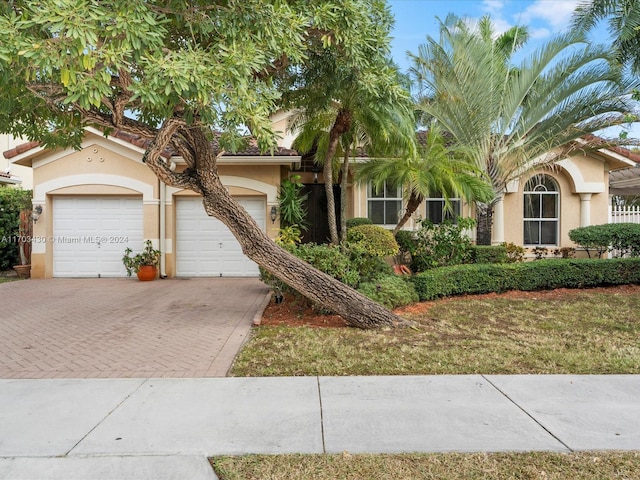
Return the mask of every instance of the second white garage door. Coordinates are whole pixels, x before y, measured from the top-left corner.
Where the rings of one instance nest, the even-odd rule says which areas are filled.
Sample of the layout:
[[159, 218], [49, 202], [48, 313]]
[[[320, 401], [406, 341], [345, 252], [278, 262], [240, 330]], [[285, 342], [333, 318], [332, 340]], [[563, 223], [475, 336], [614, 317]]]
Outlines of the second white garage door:
[[[203, 277], [248, 277], [259, 276], [258, 265], [244, 255], [240, 245], [227, 227], [220, 221], [207, 215], [204, 210], [201, 198], [177, 198], [176, 205], [176, 274], [180, 276]], [[265, 199], [260, 197], [242, 197], [236, 199], [256, 221], [261, 228], [265, 230]]]

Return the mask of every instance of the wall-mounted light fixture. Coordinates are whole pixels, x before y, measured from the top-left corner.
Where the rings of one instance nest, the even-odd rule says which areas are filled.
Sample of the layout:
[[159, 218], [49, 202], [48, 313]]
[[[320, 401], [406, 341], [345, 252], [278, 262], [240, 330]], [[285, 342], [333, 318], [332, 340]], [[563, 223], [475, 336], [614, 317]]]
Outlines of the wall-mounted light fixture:
[[41, 215], [43, 210], [43, 207], [40, 205], [35, 205], [32, 211], [32, 212], [31, 216], [35, 224], [37, 222]]
[[277, 208], [275, 205], [271, 207], [270, 214], [270, 218], [273, 224], [274, 223], [277, 217]]

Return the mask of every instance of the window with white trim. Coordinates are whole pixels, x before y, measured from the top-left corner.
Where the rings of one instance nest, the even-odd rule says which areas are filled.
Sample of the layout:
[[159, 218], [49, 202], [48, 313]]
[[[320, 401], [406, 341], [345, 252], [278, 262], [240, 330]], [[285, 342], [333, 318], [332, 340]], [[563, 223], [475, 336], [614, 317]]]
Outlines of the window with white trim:
[[402, 191], [400, 186], [395, 186], [385, 183], [384, 187], [377, 189], [369, 182], [367, 189], [367, 213], [372, 222], [377, 225], [386, 225], [395, 226], [399, 219], [402, 209]]
[[527, 181], [524, 188], [524, 245], [558, 245], [559, 233], [559, 204], [560, 198], [558, 184], [550, 175], [536, 175]]
[[447, 208], [445, 198], [436, 196], [425, 199], [426, 209], [426, 219], [435, 224], [440, 224], [447, 220], [455, 223], [457, 218], [461, 215], [461, 200], [458, 198], [449, 199], [449, 208]]

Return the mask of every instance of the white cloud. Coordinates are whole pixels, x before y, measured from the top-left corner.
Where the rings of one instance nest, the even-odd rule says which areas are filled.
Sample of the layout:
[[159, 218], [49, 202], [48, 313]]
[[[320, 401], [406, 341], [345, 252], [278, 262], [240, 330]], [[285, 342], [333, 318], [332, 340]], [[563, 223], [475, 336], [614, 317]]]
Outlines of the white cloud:
[[550, 37], [552, 36], [552, 32], [548, 29], [543, 27], [544, 28], [530, 28], [529, 30], [530, 38], [533, 40], [545, 39]]
[[483, 0], [482, 5], [483, 10], [491, 14], [495, 14], [500, 12], [504, 7], [504, 1], [500, 0]]
[[555, 31], [562, 30], [568, 27], [573, 13], [580, 0], [564, 0], [560, 1], [554, 0], [536, 0], [523, 11], [519, 16], [519, 20], [525, 24], [532, 24], [537, 21], [543, 21], [550, 25]]

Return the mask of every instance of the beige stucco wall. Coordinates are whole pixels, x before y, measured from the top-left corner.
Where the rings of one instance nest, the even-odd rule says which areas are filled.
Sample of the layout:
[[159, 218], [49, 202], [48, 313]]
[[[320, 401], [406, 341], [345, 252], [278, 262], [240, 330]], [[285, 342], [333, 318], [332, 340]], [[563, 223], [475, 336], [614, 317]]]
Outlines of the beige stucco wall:
[[[580, 155], [562, 161], [555, 167], [548, 169], [538, 169], [525, 174], [519, 181], [511, 183], [508, 193], [504, 193], [504, 240], [518, 245], [523, 245], [524, 187], [528, 179], [537, 173], [544, 173], [554, 178], [558, 184], [560, 191], [560, 235], [558, 247], [575, 247], [568, 234], [570, 230], [581, 226], [581, 193], [585, 198], [590, 197], [590, 213], [588, 221], [590, 225], [608, 223], [608, 166], [604, 160], [596, 156], [586, 156]], [[367, 197], [366, 186], [357, 185], [353, 190], [352, 197], [354, 208], [353, 217], [367, 217]], [[404, 228], [413, 229], [418, 228], [417, 221], [425, 217], [427, 207], [423, 203]], [[462, 216], [474, 216], [473, 206], [463, 202], [462, 209]]]
[[524, 175], [504, 196], [505, 228], [505, 241], [519, 245], [523, 243], [524, 186], [529, 179], [536, 174], [543, 173], [554, 178], [558, 184], [560, 192], [560, 225], [559, 248], [566, 247], [576, 247], [569, 237], [569, 231], [581, 226], [582, 205], [581, 198], [588, 199], [590, 212], [587, 224], [592, 225], [608, 223], [608, 166], [602, 159], [590, 156], [577, 156], [562, 161], [552, 168], [534, 170]]

